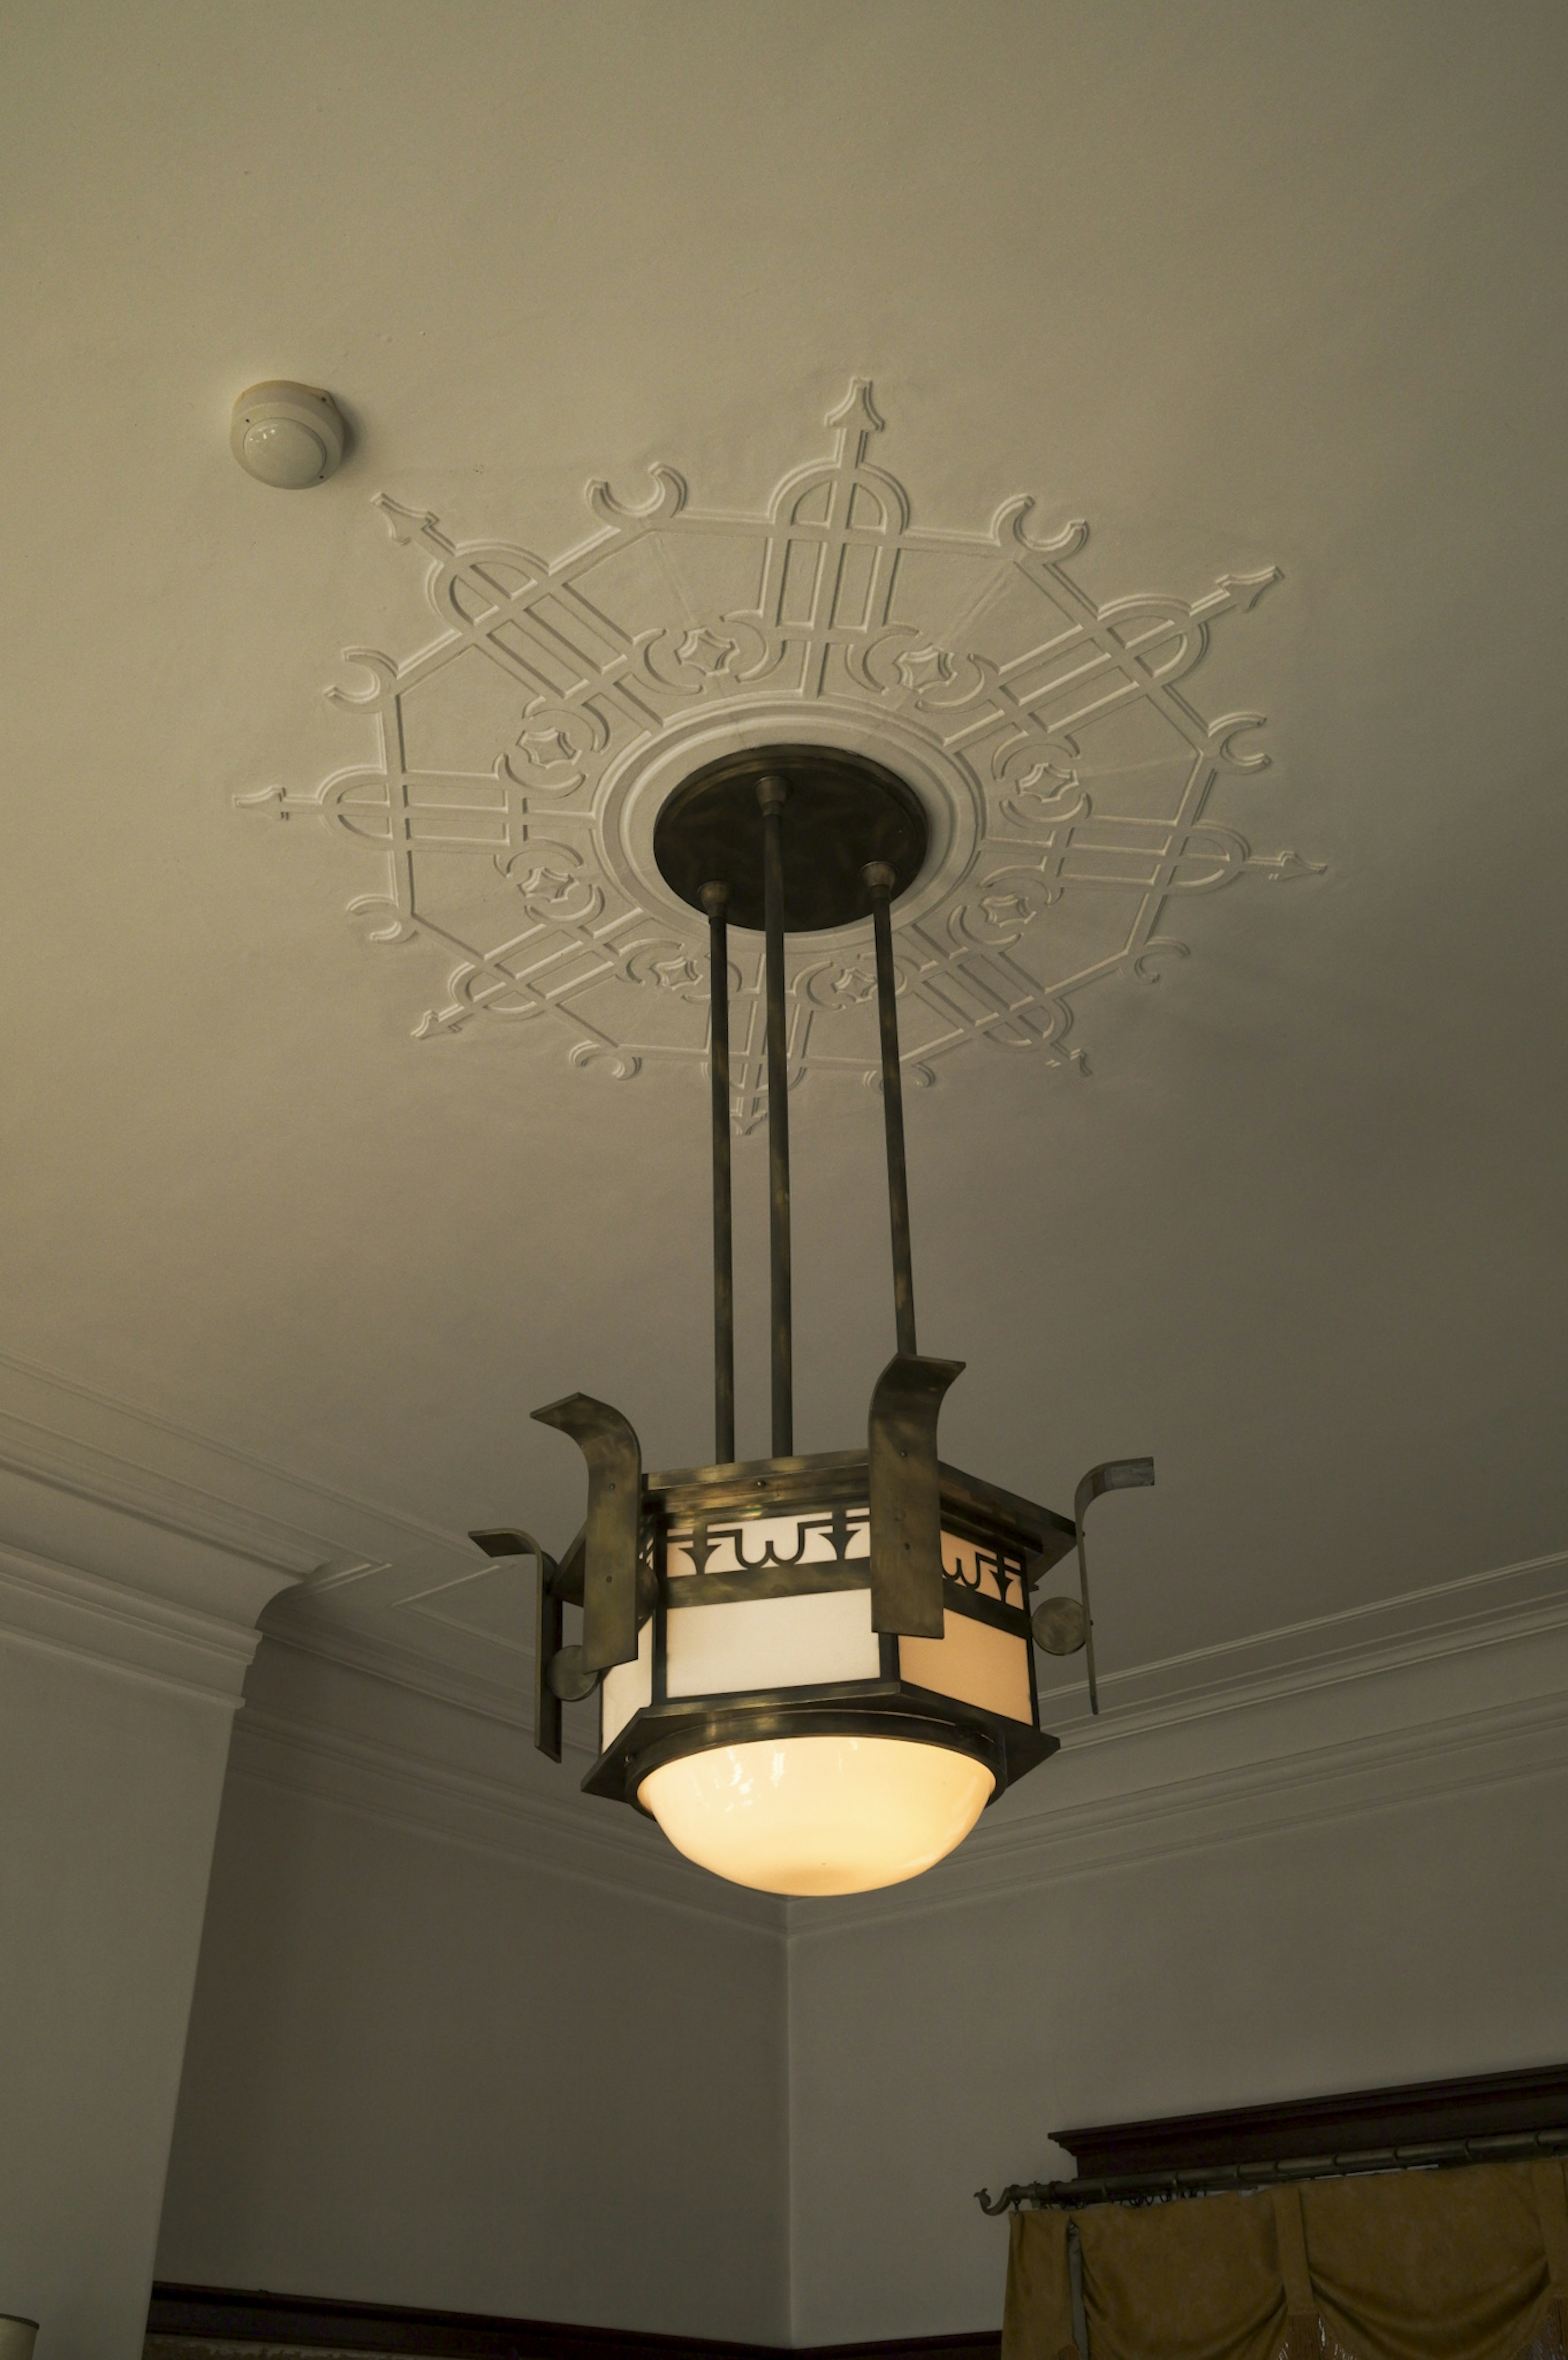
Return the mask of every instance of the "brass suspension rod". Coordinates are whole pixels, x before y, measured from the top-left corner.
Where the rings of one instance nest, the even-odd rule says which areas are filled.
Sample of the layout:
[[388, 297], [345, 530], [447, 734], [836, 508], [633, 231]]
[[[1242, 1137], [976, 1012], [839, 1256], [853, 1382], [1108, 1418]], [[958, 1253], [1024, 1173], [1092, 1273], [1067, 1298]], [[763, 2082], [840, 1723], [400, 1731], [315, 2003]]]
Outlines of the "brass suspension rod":
[[715, 1463], [729, 1463], [735, 1460], [735, 1379], [732, 1175], [727, 914], [731, 893], [727, 884], [714, 881], [702, 888], [702, 904], [709, 918], [710, 944], [711, 1084], [713, 1247], [714, 1399]]
[[909, 1202], [895, 971], [891, 942], [890, 901], [897, 877], [889, 863], [877, 861], [867, 864], [862, 873], [872, 898], [893, 1270], [897, 1345], [899, 1355], [916, 1356], [917, 1350]]
[[782, 779], [769, 774], [757, 781], [757, 801], [763, 814], [771, 1288], [771, 1382], [772, 1456], [793, 1456], [792, 1336], [788, 1072], [785, 994], [782, 816], [788, 791]]

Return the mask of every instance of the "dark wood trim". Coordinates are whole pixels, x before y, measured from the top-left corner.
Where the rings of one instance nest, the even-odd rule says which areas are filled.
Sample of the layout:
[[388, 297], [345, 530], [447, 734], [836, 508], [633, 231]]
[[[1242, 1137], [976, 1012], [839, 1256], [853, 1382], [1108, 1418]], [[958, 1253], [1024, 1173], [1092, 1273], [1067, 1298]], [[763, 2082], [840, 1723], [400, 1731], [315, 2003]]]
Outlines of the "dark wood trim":
[[778, 2347], [474, 2314], [440, 2311], [256, 2291], [160, 2283], [153, 2287], [147, 2332], [166, 2337], [422, 2355], [424, 2360], [999, 2360], [999, 2332], [816, 2347], [803, 2354]]
[[1418, 2084], [1215, 2113], [1051, 2132], [1051, 2139], [1073, 2156], [1080, 2179], [1094, 2180], [1416, 2146], [1513, 2133], [1568, 2128], [1568, 2065]]

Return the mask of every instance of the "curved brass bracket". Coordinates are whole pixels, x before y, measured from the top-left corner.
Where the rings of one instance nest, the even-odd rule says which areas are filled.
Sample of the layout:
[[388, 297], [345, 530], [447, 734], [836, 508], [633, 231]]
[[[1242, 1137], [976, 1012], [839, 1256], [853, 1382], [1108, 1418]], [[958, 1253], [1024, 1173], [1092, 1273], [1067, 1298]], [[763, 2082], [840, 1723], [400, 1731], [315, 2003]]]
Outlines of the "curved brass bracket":
[[594, 1673], [635, 1659], [637, 1654], [639, 1532], [642, 1482], [640, 1443], [632, 1425], [615, 1407], [577, 1393], [532, 1413], [535, 1418], [569, 1435], [580, 1447], [588, 1464], [589, 1484], [583, 1584], [584, 1666]]
[[532, 1555], [538, 1562], [539, 1579], [535, 1629], [534, 1740], [537, 1748], [556, 1763], [561, 1761], [561, 1715], [560, 1697], [550, 1689], [549, 1671], [562, 1644], [562, 1612], [557, 1563], [532, 1535], [521, 1530], [508, 1528], [471, 1532], [468, 1537], [492, 1559]]
[[1074, 1498], [1074, 1518], [1077, 1528], [1077, 1550], [1080, 1572], [1085, 1662], [1092, 1713], [1098, 1715], [1097, 1685], [1086, 1564], [1084, 1521], [1088, 1508], [1094, 1500], [1112, 1490], [1154, 1485], [1156, 1478], [1153, 1459], [1143, 1458], [1102, 1463], [1089, 1471], [1079, 1482]]
[[871, 1596], [873, 1626], [877, 1632], [941, 1639], [943, 1633], [940, 1478], [936, 1445], [937, 1421], [946, 1391], [966, 1364], [899, 1353], [886, 1366], [874, 1389], [868, 1420]]

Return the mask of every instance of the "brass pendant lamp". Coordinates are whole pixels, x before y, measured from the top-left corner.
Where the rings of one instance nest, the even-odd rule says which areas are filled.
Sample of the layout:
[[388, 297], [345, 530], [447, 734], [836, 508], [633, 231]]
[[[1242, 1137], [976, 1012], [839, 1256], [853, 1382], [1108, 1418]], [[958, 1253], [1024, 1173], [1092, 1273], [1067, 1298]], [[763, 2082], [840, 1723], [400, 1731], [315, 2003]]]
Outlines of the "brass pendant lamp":
[[[890, 907], [918, 876], [928, 847], [924, 810], [903, 781], [865, 757], [817, 747], [779, 745], [710, 762], [672, 793], [655, 825], [654, 858], [672, 890], [708, 917], [711, 954], [715, 1445], [713, 1464], [645, 1475], [637, 1432], [618, 1410], [578, 1393], [533, 1413], [579, 1443], [589, 1469], [586, 1523], [559, 1562], [521, 1530], [474, 1533], [487, 1555], [538, 1557], [535, 1743], [560, 1762], [562, 1703], [600, 1694], [600, 1750], [583, 1789], [646, 1810], [685, 1855], [735, 1883], [786, 1895], [843, 1894], [894, 1884], [923, 1872], [962, 1842], [987, 1803], [1060, 1747], [1040, 1726], [1032, 1644], [1060, 1655], [1084, 1649], [1092, 1708], [1098, 1711], [1083, 1527], [1087, 1506], [1105, 1491], [1154, 1481], [1148, 1458], [1097, 1466], [1078, 1486], [1073, 1521], [938, 1461], [940, 1404], [964, 1364], [920, 1355], [916, 1337]], [[869, 917], [874, 926], [898, 1349], [874, 1387], [864, 1448], [801, 1456], [794, 1454], [785, 935], [840, 930]], [[770, 1205], [772, 1456], [735, 1461], [727, 931], [731, 923], [765, 932]], [[1081, 1595], [1029, 1605], [1040, 1577], [1076, 1546]], [[566, 1607], [581, 1609], [582, 1638], [564, 1644]]]

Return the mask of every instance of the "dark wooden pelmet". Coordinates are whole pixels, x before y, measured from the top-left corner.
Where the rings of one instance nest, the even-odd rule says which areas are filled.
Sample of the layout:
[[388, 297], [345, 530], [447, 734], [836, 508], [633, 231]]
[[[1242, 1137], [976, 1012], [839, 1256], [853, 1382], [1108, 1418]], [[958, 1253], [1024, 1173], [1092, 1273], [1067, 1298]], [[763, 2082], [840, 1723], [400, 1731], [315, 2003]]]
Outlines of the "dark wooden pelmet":
[[995, 2213], [1018, 2206], [1078, 2207], [1100, 2202], [1145, 2201], [1263, 2187], [1272, 2183], [1401, 2169], [1430, 2169], [1568, 2155], [1568, 2065], [1400, 2086], [1262, 2106], [1051, 2132], [1052, 2142], [1069, 2151], [1079, 2169], [1074, 2180], [1011, 2184], [995, 2200], [977, 2191], [984, 2210]]

